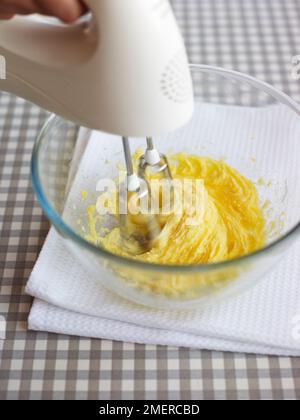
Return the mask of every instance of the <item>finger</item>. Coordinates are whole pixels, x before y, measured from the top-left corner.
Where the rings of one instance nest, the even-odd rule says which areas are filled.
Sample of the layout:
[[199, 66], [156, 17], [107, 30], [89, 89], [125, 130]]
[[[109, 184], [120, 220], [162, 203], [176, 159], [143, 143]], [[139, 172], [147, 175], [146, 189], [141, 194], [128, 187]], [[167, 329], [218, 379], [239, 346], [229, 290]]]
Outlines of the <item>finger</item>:
[[35, 7], [34, 1], [32, 0], [16, 0], [12, 1], [7, 1], [1, 2], [1, 15], [6, 15], [8, 16], [18, 14], [28, 14], [36, 12]]
[[14, 14], [4, 14], [0, 13], [0, 20], [7, 20], [11, 19], [16, 15]]
[[82, 2], [78, 0], [36, 0], [36, 4], [42, 11], [42, 13], [50, 15], [55, 16], [63, 21], [67, 23], [71, 23], [75, 21], [84, 13], [85, 9]]

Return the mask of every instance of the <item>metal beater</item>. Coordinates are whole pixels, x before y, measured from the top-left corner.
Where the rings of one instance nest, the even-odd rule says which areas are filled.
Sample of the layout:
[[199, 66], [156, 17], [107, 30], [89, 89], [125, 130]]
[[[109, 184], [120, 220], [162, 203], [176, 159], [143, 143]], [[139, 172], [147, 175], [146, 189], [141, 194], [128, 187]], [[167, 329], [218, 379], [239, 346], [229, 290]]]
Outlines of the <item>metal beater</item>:
[[155, 240], [159, 235], [161, 230], [156, 215], [151, 213], [151, 190], [146, 178], [140, 177], [135, 173], [130, 148], [128, 137], [123, 137], [122, 140], [127, 172], [127, 178], [125, 188], [123, 188], [120, 197], [120, 227], [124, 245], [131, 254], [138, 255], [144, 253], [150, 250]]

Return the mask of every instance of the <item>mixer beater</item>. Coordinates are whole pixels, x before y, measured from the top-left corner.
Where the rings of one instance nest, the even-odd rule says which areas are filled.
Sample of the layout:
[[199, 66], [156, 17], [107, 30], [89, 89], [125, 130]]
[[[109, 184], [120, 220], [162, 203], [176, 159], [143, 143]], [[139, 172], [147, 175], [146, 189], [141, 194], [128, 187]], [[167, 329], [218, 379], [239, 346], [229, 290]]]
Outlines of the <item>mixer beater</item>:
[[[123, 137], [122, 140], [127, 173], [126, 187], [121, 189], [119, 210], [120, 208], [120, 226], [121, 234], [124, 244], [129, 252], [136, 255], [141, 254], [150, 250], [161, 231], [161, 228], [157, 218], [158, 214], [152, 214], [150, 207], [151, 205], [151, 189], [145, 173], [146, 165], [160, 169], [159, 165], [162, 159], [154, 147], [152, 139], [147, 138], [148, 147], [151, 146], [152, 165], [146, 161], [148, 148], [145, 154], [140, 161], [145, 163], [139, 166], [139, 174], [135, 174], [128, 137]], [[161, 168], [171, 179], [171, 173], [166, 162]], [[157, 160], [153, 158], [157, 152]]]
[[167, 157], [159, 152], [155, 147], [153, 141], [152, 137], [147, 137], [147, 148], [144, 155], [140, 158], [139, 169], [139, 174], [141, 178], [145, 178], [149, 169], [153, 173], [160, 174], [162, 178], [169, 180], [173, 179], [172, 178], [170, 168], [168, 162]]

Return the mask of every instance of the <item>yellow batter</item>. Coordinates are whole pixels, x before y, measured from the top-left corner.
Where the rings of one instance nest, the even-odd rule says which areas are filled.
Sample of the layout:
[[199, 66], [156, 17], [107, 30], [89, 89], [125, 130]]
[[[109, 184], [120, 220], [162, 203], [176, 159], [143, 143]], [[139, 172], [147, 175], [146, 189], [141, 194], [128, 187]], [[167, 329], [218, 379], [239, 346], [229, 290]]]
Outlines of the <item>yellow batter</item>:
[[99, 244], [111, 252], [123, 256], [140, 260], [151, 263], [183, 265], [220, 262], [241, 256], [257, 250], [265, 245], [265, 221], [259, 203], [259, 198], [254, 184], [224, 162], [205, 157], [194, 156], [183, 153], [179, 153], [169, 158], [173, 179], [202, 179], [205, 187], [204, 198], [204, 217], [199, 224], [190, 225], [185, 222], [190, 215], [184, 212], [180, 215], [171, 214], [166, 218], [164, 227], [161, 234], [151, 250], [141, 255], [134, 256], [127, 252], [121, 237], [120, 229], [116, 228], [104, 235], [97, 230], [97, 214], [95, 205], [88, 208], [88, 233], [85, 238], [95, 244]]

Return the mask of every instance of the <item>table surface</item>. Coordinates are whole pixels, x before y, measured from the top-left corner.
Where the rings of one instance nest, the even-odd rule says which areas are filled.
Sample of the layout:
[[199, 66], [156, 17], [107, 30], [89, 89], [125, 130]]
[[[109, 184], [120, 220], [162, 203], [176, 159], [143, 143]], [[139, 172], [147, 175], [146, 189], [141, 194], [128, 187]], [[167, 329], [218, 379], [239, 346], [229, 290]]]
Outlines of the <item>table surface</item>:
[[[76, 399], [80, 398], [107, 399], [264, 399], [300, 398], [300, 358], [280, 358], [143, 345], [139, 345], [26, 331], [26, 323], [32, 299], [24, 293], [24, 287], [47, 234], [49, 226], [34, 198], [30, 180], [30, 157], [35, 138], [47, 116], [46, 112], [16, 97], [2, 93], [0, 97], [0, 231], [1, 251], [0, 268], [1, 289], [0, 296], [0, 313], [7, 321], [6, 339], [1, 341], [0, 399]], [[300, 83], [291, 78], [291, 57], [300, 53], [300, 1], [294, 0], [172, 0], [173, 5], [185, 37], [191, 62], [210, 64], [240, 70], [272, 83], [300, 102]]]

